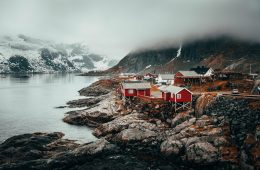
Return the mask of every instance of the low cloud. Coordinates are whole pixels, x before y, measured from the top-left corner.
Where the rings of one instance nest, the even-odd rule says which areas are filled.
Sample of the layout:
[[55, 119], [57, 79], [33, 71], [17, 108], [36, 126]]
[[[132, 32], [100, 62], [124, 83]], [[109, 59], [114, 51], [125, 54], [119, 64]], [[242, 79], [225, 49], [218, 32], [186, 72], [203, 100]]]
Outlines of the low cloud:
[[0, 0], [0, 26], [1, 34], [24, 34], [38, 38], [48, 39], [60, 42], [72, 43], [75, 42], [84, 42], [95, 52], [104, 54], [114, 58], [119, 58], [123, 56], [133, 49], [142, 48], [153, 45], [172, 44], [177, 44], [181, 41], [193, 38], [226, 34], [245, 39], [260, 42], [260, 0], [219, 0], [215, 1], [209, 0], [198, 0], [194, 1], [186, 0]]

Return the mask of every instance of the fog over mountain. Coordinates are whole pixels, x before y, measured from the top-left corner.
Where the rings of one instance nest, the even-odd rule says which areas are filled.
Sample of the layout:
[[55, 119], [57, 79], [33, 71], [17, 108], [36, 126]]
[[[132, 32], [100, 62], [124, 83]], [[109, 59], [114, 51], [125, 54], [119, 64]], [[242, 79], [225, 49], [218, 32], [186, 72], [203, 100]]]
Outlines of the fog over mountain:
[[260, 42], [260, 0], [220, 0], [216, 1], [208, 0], [197, 0], [195, 1], [183, 0], [87, 0], [0, 0], [0, 22], [1, 34], [7, 35], [14, 34], [23, 34], [37, 38], [54, 40], [59, 42], [68, 43], [83, 42], [87, 44], [91, 50], [97, 53], [106, 55], [112, 58], [121, 58], [131, 50], [146, 48], [150, 46], [156, 47], [161, 46], [178, 44], [182, 41], [199, 38], [207, 36], [213, 36], [225, 34], [252, 41], [256, 41]]

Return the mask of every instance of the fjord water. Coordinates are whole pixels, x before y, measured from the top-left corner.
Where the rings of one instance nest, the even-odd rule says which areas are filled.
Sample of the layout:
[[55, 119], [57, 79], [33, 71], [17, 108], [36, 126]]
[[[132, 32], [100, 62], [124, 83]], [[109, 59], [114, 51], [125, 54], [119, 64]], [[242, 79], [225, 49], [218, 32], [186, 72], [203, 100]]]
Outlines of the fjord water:
[[68, 100], [83, 98], [79, 96], [77, 91], [89, 85], [98, 79], [97, 77], [93, 77], [77, 76], [73, 74], [35, 74], [28, 77], [19, 78], [13, 75], [4, 76], [0, 75], [0, 143], [12, 136], [20, 134], [36, 132], [63, 132], [66, 138], [79, 141], [80, 142], [87, 142], [95, 140], [95, 137], [91, 134], [91, 130], [87, 127], [70, 125], [62, 121], [65, 112], [72, 110], [67, 108], [61, 109], [54, 108], [58, 106], [64, 106]]

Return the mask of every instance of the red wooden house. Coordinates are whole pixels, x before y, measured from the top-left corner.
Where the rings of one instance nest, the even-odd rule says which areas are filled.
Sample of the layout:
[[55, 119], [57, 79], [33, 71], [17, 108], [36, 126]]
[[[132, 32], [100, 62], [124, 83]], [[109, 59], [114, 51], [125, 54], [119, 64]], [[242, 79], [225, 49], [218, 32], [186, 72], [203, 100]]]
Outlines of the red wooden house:
[[187, 106], [191, 106], [192, 98], [192, 91], [191, 93], [188, 89], [176, 86], [162, 86], [160, 89], [160, 90], [162, 93], [162, 99], [166, 101], [172, 102], [174, 104], [175, 110], [175, 111], [179, 109], [180, 108], [190, 108]]
[[177, 85], [184, 85], [198, 83], [198, 85], [201, 81], [202, 76], [199, 74], [198, 74], [194, 71], [179, 71], [175, 74], [174, 79], [174, 84]]
[[121, 84], [121, 89], [123, 96], [127, 97], [136, 96], [149, 96], [151, 95], [150, 88], [151, 90], [151, 86], [149, 82], [137, 81], [126, 81]]

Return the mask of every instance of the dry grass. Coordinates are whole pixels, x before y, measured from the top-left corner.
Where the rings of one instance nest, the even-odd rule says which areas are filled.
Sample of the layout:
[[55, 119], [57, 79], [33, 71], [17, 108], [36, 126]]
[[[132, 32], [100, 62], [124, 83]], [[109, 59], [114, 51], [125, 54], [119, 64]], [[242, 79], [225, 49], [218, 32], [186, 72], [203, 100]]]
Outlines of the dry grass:
[[[212, 82], [208, 82], [204, 84], [198, 85], [193, 85], [191, 89], [194, 92], [207, 92], [209, 88], [219, 87], [221, 89], [219, 90], [214, 90], [215, 92], [222, 91], [227, 92], [231, 92], [232, 89], [229, 87], [227, 87], [228, 83], [228, 81], [226, 80], [219, 80]], [[237, 87], [240, 93], [250, 94], [253, 87], [254, 83], [252, 80], [248, 80], [244, 79], [246, 80], [233, 80], [231, 81], [232, 83], [237, 85], [239, 87]]]

